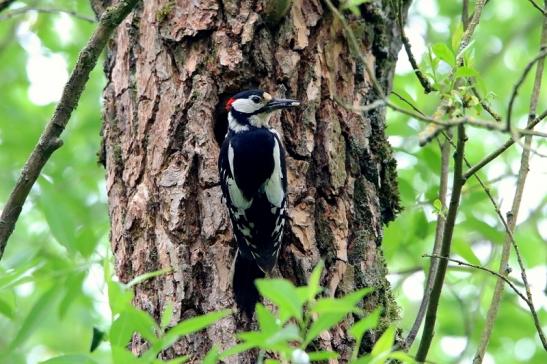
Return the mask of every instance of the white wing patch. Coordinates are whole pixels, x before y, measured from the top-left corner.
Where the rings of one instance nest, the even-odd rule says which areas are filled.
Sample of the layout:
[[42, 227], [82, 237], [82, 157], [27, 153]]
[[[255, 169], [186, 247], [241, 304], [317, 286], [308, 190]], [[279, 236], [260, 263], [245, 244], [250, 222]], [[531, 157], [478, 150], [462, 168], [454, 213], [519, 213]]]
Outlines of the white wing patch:
[[[250, 207], [251, 203], [252, 203], [252, 199], [248, 200], [244, 197], [236, 182], [234, 178], [227, 176], [226, 180], [228, 186], [228, 190], [232, 204], [239, 209], [243, 209], [244, 210]], [[230, 143], [228, 146], [228, 158], [230, 169], [232, 176], [234, 176], [234, 166], [233, 168], [234, 152], [233, 148]]]
[[273, 151], [274, 163], [274, 168], [272, 174], [269, 179], [265, 182], [264, 186], [264, 190], [270, 203], [277, 207], [281, 207], [283, 201], [285, 196], [283, 189], [282, 182], [282, 177], [280, 155], [280, 146], [276, 138]]

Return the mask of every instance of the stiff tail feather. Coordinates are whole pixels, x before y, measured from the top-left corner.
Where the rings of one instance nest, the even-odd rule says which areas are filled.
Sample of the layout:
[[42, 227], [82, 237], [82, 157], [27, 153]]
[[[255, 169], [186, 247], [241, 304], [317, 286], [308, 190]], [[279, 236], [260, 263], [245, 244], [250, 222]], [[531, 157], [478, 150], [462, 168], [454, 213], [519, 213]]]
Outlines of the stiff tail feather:
[[259, 294], [254, 282], [257, 279], [265, 277], [265, 273], [260, 269], [254, 260], [246, 258], [238, 251], [235, 263], [233, 282], [233, 289], [236, 303], [240, 309], [250, 318], [251, 318], [254, 312], [256, 303], [259, 301]]

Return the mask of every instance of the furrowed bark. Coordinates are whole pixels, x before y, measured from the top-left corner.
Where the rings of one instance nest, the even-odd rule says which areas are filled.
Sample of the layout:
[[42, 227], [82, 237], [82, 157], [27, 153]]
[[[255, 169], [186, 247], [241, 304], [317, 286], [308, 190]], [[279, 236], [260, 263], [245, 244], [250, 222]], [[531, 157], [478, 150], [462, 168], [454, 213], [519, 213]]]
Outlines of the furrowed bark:
[[[330, 295], [342, 295], [364, 286], [376, 288], [363, 304], [368, 311], [380, 305], [384, 307], [382, 327], [365, 335], [362, 350], [369, 351], [384, 327], [397, 316], [397, 309], [391, 295], [381, 250], [383, 225], [393, 219], [399, 209], [395, 164], [385, 133], [385, 109], [370, 110], [366, 117], [345, 110], [334, 101], [335, 96], [362, 106], [376, 99], [370, 80], [349, 49], [340, 24], [319, 0], [294, 0], [278, 23], [273, 23], [263, 1], [146, 1], [119, 29], [109, 48], [105, 69], [108, 81], [105, 91], [103, 162], [106, 166], [112, 243], [118, 276], [125, 282], [142, 273], [172, 266], [174, 272], [137, 285], [135, 303], [158, 317], [169, 301], [176, 307], [173, 322], [214, 310], [234, 307], [229, 274], [235, 250], [227, 211], [222, 203], [216, 165], [219, 148], [226, 130], [225, 100], [235, 92], [252, 87], [260, 87], [277, 96], [292, 96], [304, 102], [303, 108], [273, 117], [272, 125], [281, 133], [288, 152], [290, 225], [284, 238], [278, 274], [301, 285], [321, 257], [327, 262], [322, 282]], [[386, 1], [361, 5], [363, 18], [348, 16], [349, 24], [358, 36], [360, 46], [383, 89], [389, 92], [400, 41], [395, 22], [397, 13], [393, 3]], [[253, 327], [234, 314], [207, 330], [180, 341], [161, 355], [187, 354], [198, 361], [214, 342], [224, 350], [236, 343], [234, 332]], [[351, 353], [351, 340], [346, 333], [350, 318], [320, 339], [315, 346], [337, 351], [346, 359]], [[247, 353], [227, 360], [233, 363], [254, 363], [256, 353]], [[146, 344], [135, 338], [131, 345], [134, 352], [139, 353]], [[102, 4], [95, 2], [94, 9], [102, 9]]]

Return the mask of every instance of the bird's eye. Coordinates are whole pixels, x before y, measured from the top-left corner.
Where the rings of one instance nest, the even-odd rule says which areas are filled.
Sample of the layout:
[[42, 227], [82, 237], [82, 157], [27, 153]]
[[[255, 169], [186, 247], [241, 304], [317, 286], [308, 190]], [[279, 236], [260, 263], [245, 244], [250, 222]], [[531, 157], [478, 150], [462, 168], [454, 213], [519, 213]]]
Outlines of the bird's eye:
[[254, 103], [259, 103], [261, 100], [262, 99], [258, 96], [252, 96], [251, 99]]

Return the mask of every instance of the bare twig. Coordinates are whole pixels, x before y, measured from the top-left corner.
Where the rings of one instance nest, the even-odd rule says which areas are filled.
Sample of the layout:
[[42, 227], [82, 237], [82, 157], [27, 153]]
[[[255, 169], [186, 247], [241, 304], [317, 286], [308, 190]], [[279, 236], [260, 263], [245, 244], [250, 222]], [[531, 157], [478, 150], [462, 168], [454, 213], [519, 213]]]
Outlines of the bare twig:
[[[454, 157], [454, 170], [452, 190], [449, 207], [447, 212], [443, 235], [440, 252], [441, 256], [448, 257], [450, 253], [452, 238], [462, 189], [464, 182], [463, 177], [463, 167], [464, 149], [466, 140], [465, 127], [462, 123], [458, 127], [456, 151]], [[447, 264], [447, 260], [440, 260], [438, 266], [434, 279], [426, 315], [423, 333], [416, 356], [417, 362], [424, 362], [427, 356], [434, 334], [437, 310], [446, 272]]]
[[469, 21], [469, 7], [468, 0], [463, 0], [462, 7], [461, 19], [462, 23], [464, 29], [467, 29]]
[[[511, 146], [516, 143], [515, 142], [514, 138], [511, 138], [502, 145], [497, 149], [488, 155], [479, 162], [472, 167], [464, 174], [464, 178], [468, 179], [477, 172], [489, 163], [496, 158]], [[539, 123], [545, 118], [547, 117], [547, 110], [541, 114], [537, 117], [530, 123], [527, 126], [524, 130], [530, 130]]]
[[530, 2], [532, 6], [542, 13], [543, 16], [547, 16], [547, 12], [543, 9], [533, 0], [528, 0], [528, 2]]
[[[505, 229], [507, 236], [515, 249], [521, 271], [525, 273], [524, 267], [522, 261], [516, 240], [515, 239], [512, 232], [514, 228], [510, 227], [510, 223], [505, 219], [498, 204], [495, 200], [490, 190], [482, 180], [476, 173], [474, 176], [477, 181], [489, 199], [494, 208], [494, 209]], [[544, 335], [540, 324], [539, 319], [531, 298], [531, 293], [527, 301], [526, 301], [530, 309], [538, 335], [543, 339]], [[507, 258], [504, 265], [500, 265], [500, 274], [505, 273], [505, 269], [507, 268]], [[449, 135], [445, 135], [449, 143], [455, 147], [454, 143]], [[523, 285], [527, 291], [528, 294], [529, 288], [525, 279], [523, 279]], [[464, 154], [464, 163], [469, 167], [471, 166]], [[509, 217], [512, 215], [509, 215], [508, 220], [512, 220]], [[502, 266], [504, 267], [503, 273], [502, 272]]]
[[0, 1], [0, 12], [1, 12], [9, 7], [15, 0], [2, 0], [4, 1]]
[[[432, 259], [428, 272], [426, 284], [420, 306], [414, 322], [405, 340], [405, 348], [409, 349], [412, 345], [417, 335], [426, 312], [434, 281], [438, 268], [439, 259]], [[448, 185], [449, 162], [451, 150], [448, 138], [446, 138], [441, 144], [441, 171], [439, 187], [439, 193], [438, 198], [441, 202], [443, 211], [446, 205], [446, 200]], [[442, 214], [438, 214], [436, 228], [433, 250], [433, 255], [438, 255], [440, 253], [445, 224], [445, 219]]]
[[525, 303], [529, 304], [529, 301], [507, 277], [500, 274], [499, 273], [485, 267], [468, 263], [460, 260], [442, 256], [436, 255], [422, 255], [422, 257], [441, 259], [456, 263], [459, 265], [465, 266], [487, 272], [499, 278], [509, 285], [513, 290]]
[[[499, 273], [502, 275], [507, 275], [506, 268], [510, 253], [511, 245], [514, 248], [521, 271], [521, 276], [524, 284], [529, 307], [539, 336], [545, 350], [547, 350], [547, 341], [541, 327], [534, 305], [524, 265], [519, 250], [518, 246], [513, 236], [527, 176], [529, 168], [529, 164], [530, 150], [525, 148], [521, 157], [521, 163], [518, 175], [516, 188], [511, 210], [507, 215], [507, 223], [497, 208], [498, 213], [501, 217], [506, 229], [506, 233], [502, 251], [502, 256], [500, 262]], [[475, 356], [473, 360], [473, 364], [478, 364], [482, 363], [491, 335], [499, 307], [503, 290], [503, 282], [500, 278], [497, 280], [491, 303], [487, 314], [487, 318]], [[540, 93], [544, 66], [544, 57], [537, 58], [538, 63], [530, 103], [529, 111], [528, 126], [532, 124], [536, 111]], [[547, 18], [544, 18], [543, 25], [540, 48], [545, 56], [545, 48], [547, 45]], [[529, 147], [532, 141], [532, 135], [526, 135], [524, 144]], [[510, 129], [510, 112], [508, 112], [508, 126]], [[522, 77], [523, 80], [528, 71], [525, 71]]]
[[501, 115], [494, 110], [493, 109], [487, 100], [480, 95], [477, 89], [474, 84], [473, 86], [471, 83], [471, 89], [474, 95], [478, 98], [481, 105], [486, 112], [497, 122], [501, 122], [503, 120], [502, 119]]
[[547, 49], [541, 49], [540, 53], [526, 65], [520, 77], [514, 86], [513, 89], [508, 106], [506, 121], [506, 130], [511, 132], [511, 121], [513, 105], [518, 93], [518, 90], [526, 78], [526, 77], [536, 62], [542, 61], [547, 54]]
[[334, 95], [333, 99], [334, 99], [336, 103], [337, 103], [345, 109], [350, 111], [357, 112], [367, 112], [380, 107], [385, 106], [385, 101], [383, 100], [376, 100], [366, 105], [360, 106], [350, 104], [340, 99], [338, 96]]
[[[443, 131], [451, 127], [464, 124], [489, 130], [495, 130], [505, 132], [506, 130], [504, 126], [492, 121], [478, 119], [474, 117], [466, 115], [446, 120], [441, 120], [435, 117], [429, 116], [399, 107], [391, 102], [387, 101], [386, 105], [394, 110], [415, 118], [420, 121], [424, 121], [438, 126], [435, 132], [428, 134], [427, 139], [420, 140], [420, 145], [424, 145]], [[534, 131], [527, 127], [524, 129], [515, 129], [514, 132], [519, 136], [522, 134], [533, 135], [543, 137], [546, 133]]]
[[423, 88], [426, 94], [436, 90], [425, 76], [421, 71], [414, 56], [412, 52], [410, 43], [404, 31], [402, 11], [402, 0], [398, 0], [398, 19], [397, 23], [406, 54], [413, 69], [415, 74]]
[[22, 15], [29, 12], [34, 11], [42, 13], [53, 14], [65, 13], [77, 19], [83, 20], [89, 22], [95, 23], [96, 22], [95, 18], [86, 16], [70, 10], [57, 8], [47, 8], [27, 6], [25, 7], [18, 8], [10, 11], [1, 16], [0, 17], [0, 22], [16, 16]]
[[38, 142], [24, 166], [13, 190], [9, 196], [0, 216], [0, 258], [2, 257], [7, 241], [11, 234], [29, 192], [52, 153], [62, 145], [60, 137], [68, 122], [71, 114], [75, 108], [91, 72], [113, 31], [129, 13], [139, 0], [120, 0], [117, 5], [108, 8], [103, 14], [95, 31], [87, 44], [80, 53], [78, 60], [67, 84], [65, 85], [61, 99], [57, 106], [53, 115], [42, 134]]

